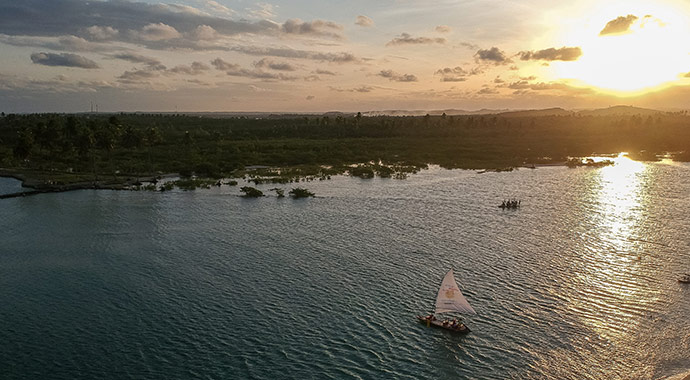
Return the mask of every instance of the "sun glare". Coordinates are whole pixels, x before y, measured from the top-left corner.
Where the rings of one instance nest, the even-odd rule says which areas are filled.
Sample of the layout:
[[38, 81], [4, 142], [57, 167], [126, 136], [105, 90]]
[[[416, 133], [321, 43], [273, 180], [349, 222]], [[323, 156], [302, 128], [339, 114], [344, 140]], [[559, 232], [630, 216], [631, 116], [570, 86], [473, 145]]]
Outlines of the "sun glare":
[[[571, 31], [569, 40], [582, 48], [583, 54], [577, 62], [553, 62], [555, 76], [569, 81], [571, 85], [582, 87], [596, 87], [602, 91], [621, 96], [632, 96], [660, 89], [679, 82], [684, 74], [690, 71], [690, 56], [682, 46], [682, 42], [690, 32], [690, 18], [686, 7], [669, 3], [653, 2], [630, 2], [611, 4], [588, 11], [590, 15], [583, 17], [589, 22], [579, 24], [579, 31]], [[622, 32], [599, 35], [610, 20], [629, 15], [635, 17], [628, 27]]]

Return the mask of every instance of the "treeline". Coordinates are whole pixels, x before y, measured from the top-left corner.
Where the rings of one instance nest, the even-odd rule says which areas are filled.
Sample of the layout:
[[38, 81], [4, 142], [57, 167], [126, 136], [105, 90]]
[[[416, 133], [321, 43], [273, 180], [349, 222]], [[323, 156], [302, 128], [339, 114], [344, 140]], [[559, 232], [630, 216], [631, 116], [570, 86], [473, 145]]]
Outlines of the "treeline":
[[662, 113], [651, 116], [578, 116], [507, 117], [498, 115], [398, 117], [326, 116], [309, 116], [277, 118], [214, 118], [189, 115], [139, 114], [98, 114], [68, 115], [58, 114], [2, 115], [0, 119], [0, 167], [108, 175], [140, 175], [164, 172], [195, 173], [202, 176], [219, 177], [250, 165], [301, 167], [307, 172], [318, 171], [323, 164], [338, 169], [350, 164], [373, 161], [391, 165], [414, 165], [437, 164], [450, 168], [492, 168], [565, 160], [570, 156], [583, 156], [626, 151], [649, 158], [658, 153], [672, 152], [677, 160], [690, 160], [690, 117], [683, 113]]

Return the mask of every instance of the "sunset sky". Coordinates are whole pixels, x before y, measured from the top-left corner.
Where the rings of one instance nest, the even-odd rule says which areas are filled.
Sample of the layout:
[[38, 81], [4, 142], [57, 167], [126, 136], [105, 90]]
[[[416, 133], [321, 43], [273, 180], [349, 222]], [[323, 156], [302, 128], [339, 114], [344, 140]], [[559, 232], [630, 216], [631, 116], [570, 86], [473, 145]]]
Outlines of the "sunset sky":
[[668, 109], [690, 109], [690, 6], [681, 1], [576, 1], [567, 3], [542, 0], [508, 1], [444, 0], [431, 2], [407, 0], [355, 1], [274, 1], [260, 2], [228, 0], [99, 1], [95, 0], [0, 0], [0, 112], [88, 112], [93, 101], [101, 111], [267, 111], [290, 112], [361, 111], [396, 109], [524, 109], [553, 107], [574, 108], [604, 107], [619, 104]]

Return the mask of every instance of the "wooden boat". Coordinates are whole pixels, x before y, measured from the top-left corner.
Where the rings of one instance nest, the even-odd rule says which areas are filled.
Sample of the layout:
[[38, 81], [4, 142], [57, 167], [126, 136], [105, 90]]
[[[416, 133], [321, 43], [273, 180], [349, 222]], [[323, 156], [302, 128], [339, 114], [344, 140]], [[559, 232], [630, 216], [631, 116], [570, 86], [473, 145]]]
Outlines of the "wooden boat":
[[452, 322], [445, 317], [443, 321], [436, 318], [435, 314], [451, 313], [454, 312], [466, 314], [477, 314], [463, 295], [458, 286], [455, 280], [452, 268], [446, 274], [443, 279], [436, 298], [435, 312], [427, 316], [417, 316], [418, 321], [427, 325], [427, 327], [436, 327], [455, 332], [466, 333], [471, 330], [461, 322], [454, 318]]
[[679, 283], [690, 284], [690, 274], [685, 274], [680, 278], [678, 280]]
[[520, 205], [521, 201], [507, 201], [509, 202], [504, 202], [500, 205], [498, 205], [499, 208], [506, 209], [516, 209], [520, 207]]
[[463, 323], [459, 321], [455, 324], [448, 320], [443, 321], [436, 319], [430, 319], [427, 317], [418, 315], [417, 318], [419, 322], [425, 324], [429, 327], [433, 326], [455, 332], [467, 333], [471, 331], [467, 326]]

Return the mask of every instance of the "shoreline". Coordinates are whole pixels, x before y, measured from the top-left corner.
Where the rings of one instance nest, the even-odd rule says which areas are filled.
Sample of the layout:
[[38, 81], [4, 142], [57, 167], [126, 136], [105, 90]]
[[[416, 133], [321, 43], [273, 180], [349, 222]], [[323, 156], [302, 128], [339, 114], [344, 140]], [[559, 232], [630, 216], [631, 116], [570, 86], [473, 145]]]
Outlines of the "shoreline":
[[[23, 171], [16, 169], [0, 168], [0, 178], [11, 178], [21, 182], [21, 187], [29, 190], [21, 191], [5, 194], [0, 194], [0, 199], [4, 199], [29, 196], [45, 193], [55, 193], [79, 190], [134, 190], [143, 183], [155, 183], [160, 179], [180, 177], [178, 173], [171, 173], [155, 175], [149, 175], [138, 177], [134, 175], [125, 175], [120, 178], [88, 180], [85, 179], [94, 175], [87, 173], [71, 173], [33, 170]], [[532, 169], [555, 167], [570, 167], [567, 161], [556, 161], [558, 162], [524, 164], [517, 166], [478, 169], [474, 168], [450, 168], [449, 170], [457, 169], [462, 170], [473, 170], [478, 174], [493, 172], [499, 173], [504, 172], [510, 172], [521, 169]], [[245, 178], [247, 171], [262, 169], [288, 170], [291, 168], [274, 168], [267, 166], [247, 166], [240, 176], [222, 178]], [[61, 176], [67, 176], [71, 179], [83, 179], [72, 182], [57, 181], [50, 178], [57, 178]], [[584, 163], [575, 167], [600, 167], [600, 165], [592, 165]], [[308, 173], [301, 174], [306, 178], [310, 177]], [[107, 175], [101, 175], [102, 179]], [[263, 178], [271, 178], [269, 175]], [[222, 179], [213, 179], [219, 181]], [[352, 176], [359, 176], [350, 174]]]

